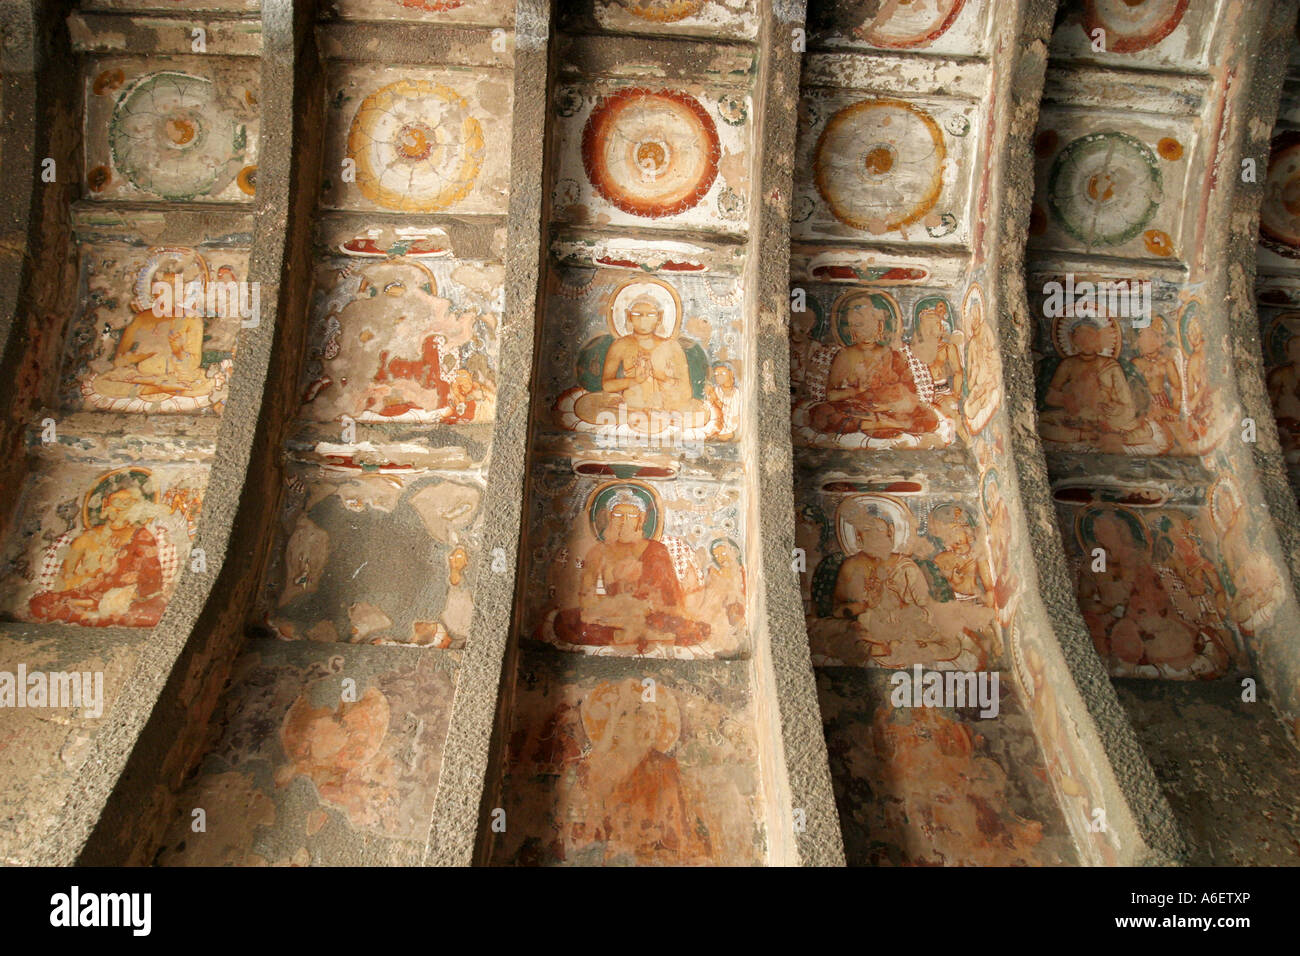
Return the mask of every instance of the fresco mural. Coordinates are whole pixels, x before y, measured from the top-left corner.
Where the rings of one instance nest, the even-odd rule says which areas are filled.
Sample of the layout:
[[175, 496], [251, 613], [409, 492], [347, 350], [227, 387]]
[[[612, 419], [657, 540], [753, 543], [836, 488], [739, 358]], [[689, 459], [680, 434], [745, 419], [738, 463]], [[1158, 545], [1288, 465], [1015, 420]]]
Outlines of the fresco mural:
[[546, 240], [538, 320], [520, 579], [511, 636], [518, 642], [498, 728], [504, 751], [492, 777], [508, 825], [487, 837], [486, 863], [516, 865], [755, 865], [767, 862], [767, 807], [761, 787], [749, 641], [748, 482], [739, 463], [746, 396], [753, 387], [751, 309], [745, 295], [753, 196], [755, 83], [761, 60], [752, 42], [769, 10], [754, 0], [594, 0], [555, 8], [560, 77], [551, 85]]
[[1223, 6], [1219, 0], [1083, 0], [1063, 8], [1064, 22], [1054, 32], [1051, 47], [1052, 58], [1090, 60], [1104, 65], [1188, 72], [1208, 71], [1210, 57]]
[[555, 219], [579, 225], [699, 227], [730, 233], [743, 232], [748, 214], [752, 100], [746, 89], [688, 84], [672, 88], [606, 84], [600, 86], [560, 85], [555, 92], [556, 136], [560, 144], [552, 198]]
[[981, 510], [985, 525], [989, 530], [987, 538], [990, 550], [994, 603], [999, 610], [999, 620], [1004, 626], [1009, 623], [1013, 597], [1019, 589], [1020, 580], [1015, 570], [1012, 549], [1014, 538], [1014, 530], [1002, 485], [1003, 479], [996, 467], [990, 467], [979, 475], [979, 487]]
[[1190, 177], [1200, 157], [1200, 136], [1191, 117], [1161, 115], [1133, 111], [1112, 116], [1100, 111], [1047, 107], [1042, 112], [1035, 146], [1038, 159], [1035, 192], [1035, 224], [1031, 227], [1030, 248], [1122, 256], [1153, 261], [1185, 260], [1195, 204], [1185, 200], [1191, 191]]
[[[798, 282], [792, 287], [791, 338], [792, 420], [796, 444], [817, 447], [864, 448], [937, 448], [967, 441], [983, 429], [1000, 404], [1002, 393], [996, 340], [984, 314], [983, 295], [978, 284], [970, 284], [959, 310], [946, 293], [924, 285], [860, 286]], [[834, 273], [842, 266], [817, 266], [813, 272]], [[885, 275], [904, 270], [874, 270]]]
[[704, 275], [660, 277], [613, 269], [557, 267], [552, 273], [548, 311], [542, 332], [543, 378], [555, 398], [548, 409], [550, 422], [566, 431], [597, 435], [607, 445], [674, 445], [683, 441], [734, 441], [741, 425], [744, 364], [740, 286], [737, 277]]
[[411, 474], [372, 472], [363, 469], [294, 464], [288, 472], [279, 546], [265, 577], [262, 623], [282, 639], [379, 644], [406, 644], [446, 648], [462, 646], [474, 612], [470, 584], [473, 566], [480, 558], [477, 523], [483, 480], [473, 473]]
[[[1215, 792], [1225, 786], [1241, 820], [1272, 810], [1262, 789], [1240, 785], [1243, 749], [1265, 734], [1242, 704], [1242, 677], [1268, 682], [1269, 654], [1253, 636], [1266, 628], [1281, 598], [1265, 544], [1242, 523], [1228, 539], [1224, 532], [1238, 514], [1231, 485], [1213, 489], [1252, 455], [1246, 413], [1237, 407], [1238, 347], [1230, 341], [1223, 299], [1238, 301], [1238, 269], [1226, 251], [1236, 230], [1224, 218], [1241, 181], [1254, 179], [1260, 124], [1242, 121], [1257, 105], [1240, 64], [1252, 58], [1239, 5], [1216, 1], [1148, 0], [1139, 3], [1092, 1], [1063, 6], [1051, 45], [1052, 62], [1035, 147], [1039, 158], [1030, 232], [1029, 292], [1039, 319], [1037, 409], [1060, 525], [1076, 579], [1076, 594], [1096, 649], [1113, 677], [1116, 691], [1191, 846], [1204, 840], [1207, 823], [1222, 846], [1256, 837], [1247, 824], [1225, 840]], [[1294, 137], [1275, 139], [1261, 221], [1261, 272], [1284, 261], [1290, 214], [1286, 207]], [[1150, 301], [1143, 316], [1097, 290], [1095, 307], [1072, 313], [1046, 307], [1044, 283], [1068, 278], [1078, 285], [1150, 280]], [[1097, 792], [1078, 760], [1059, 764], [1060, 792], [1081, 846], [1089, 838], [1080, 814]], [[1201, 751], [1193, 755], [1176, 736], [1147, 737], [1141, 728], [1168, 716], [1179, 701], [1195, 702]], [[1048, 663], [1026, 652], [1016, 671], [1033, 696], [1061, 691]], [[1279, 369], [1287, 363], [1285, 333], [1265, 320], [1265, 345]], [[1287, 373], [1282, 369], [1269, 381], [1271, 395], [1286, 408]], [[1171, 769], [1169, 755], [1196, 767], [1196, 783]], [[1264, 32], [1290, 43], [1291, 29], [1275, 19]], [[1056, 727], [1045, 704], [1038, 722], [1045, 739]], [[1294, 681], [1285, 676], [1271, 692], [1285, 694]], [[1094, 847], [1103, 861], [1110, 851], [1094, 836]]]
[[66, 408], [120, 412], [155, 413], [191, 413], [222, 410], [233, 365], [242, 307], [251, 306], [250, 293], [239, 286], [247, 279], [247, 250], [224, 247], [143, 247], [124, 244], [84, 244], [81, 251], [82, 306], [67, 341], [61, 397]]
[[909, 289], [904, 300], [911, 306], [908, 322], [895, 290], [802, 285], [804, 310], [791, 312], [792, 422], [797, 443], [819, 447], [874, 448], [943, 446], [956, 441], [960, 419], [957, 405], [965, 387], [965, 367], [959, 347], [964, 340], [954, 307], [944, 295]]
[[555, 656], [528, 655], [520, 664], [501, 801], [508, 822], [505, 832], [494, 836], [490, 859], [496, 865], [757, 865], [766, 858], [766, 845], [753, 710], [746, 676], [733, 669], [703, 668], [696, 663], [687, 669], [583, 674]]
[[[799, 578], [841, 826], [851, 865], [1046, 865], [1078, 862], [1074, 838], [1028, 700], [1011, 676], [1005, 645], [1021, 590], [1006, 468], [1006, 425], [997, 418], [1005, 396], [996, 312], [975, 220], [989, 217], [991, 165], [980, 151], [997, 148], [992, 116], [996, 85], [991, 61], [994, 4], [940, 1], [911, 4], [813, 4], [809, 16], [810, 53], [805, 57], [792, 222], [791, 393], [796, 462], [796, 544], [807, 558]], [[933, 707], [894, 707], [889, 680], [916, 667], [933, 672], [1000, 673], [1002, 710], [995, 715]], [[967, 58], [958, 78], [937, 56], [957, 49]]]
[[1002, 377], [998, 346], [992, 324], [986, 318], [983, 293], [978, 283], [971, 282], [963, 300], [963, 323], [967, 333], [965, 364], [967, 372], [961, 383], [963, 421], [967, 435], [975, 436], [981, 433], [1001, 404], [1002, 392]]
[[[780, 465], [753, 431], [751, 397], [781, 395], [780, 358], [749, 340], [773, 315], [746, 284], [783, 254], [786, 203], [792, 208], [790, 349], [799, 580], [838, 809], [851, 863], [900, 865], [1039, 865], [1143, 859], [1105, 753], [1053, 636], [1042, 623], [1013, 456], [1019, 444], [1001, 358], [1023, 349], [1000, 187], [1020, 132], [1019, 26], [992, 0], [811, 2], [798, 122], [794, 188], [768, 181], [770, 148], [789, 132], [756, 82], [780, 75], [793, 5], [755, 0], [589, 0], [550, 4], [554, 32], [530, 15], [515, 49], [514, 4], [495, 0], [320, 0], [316, 60], [323, 180], [311, 220], [311, 295], [286, 361], [303, 365], [272, 468], [283, 471], [250, 636], [226, 695], [222, 662], [183, 676], [186, 752], [212, 745], [179, 800], [207, 811], [206, 834], [178, 812], [156, 861], [171, 865], [413, 864], [439, 854], [429, 827], [478, 573], [502, 550], [486, 547], [488, 462], [499, 387], [526, 386], [531, 412], [520, 565], [484, 809], [503, 808], [508, 828], [481, 827], [474, 862], [522, 865], [742, 865], [785, 862], [829, 844], [791, 839], [765, 691], [761, 589], [755, 470]], [[1254, 5], [1211, 0], [1075, 0], [1057, 16], [1030, 228], [1044, 279], [1101, 268], [1154, 276], [1153, 315], [1047, 313], [1034, 286], [1036, 407], [1085, 621], [1110, 673], [1225, 687], [1275, 651], [1267, 626], [1288, 593], [1272, 537], [1261, 537], [1219, 442], [1235, 416], [1218, 284], [1197, 261], [1219, 248], [1206, 224], [1238, 156], [1241, 27], [1257, 25]], [[131, 20], [118, 55], [84, 57], [83, 200], [72, 208], [79, 282], [23, 372], [60, 417], [58, 449], [37, 448], [4, 559], [0, 615], [37, 624], [156, 626], [194, 545], [212, 447], [233, 379], [239, 315], [206, 292], [247, 278], [260, 155], [258, 57], [143, 56], [164, 13], [175, 45], [187, 13], [242, 30], [257, 51], [256, 0], [88, 0], [77, 9], [126, 11], [71, 26], [76, 50], [115, 46], [100, 20]], [[1002, 673], [1001, 714], [889, 706], [886, 686], [911, 667]], [[1300, 476], [1300, 292], [1266, 320], [1270, 397]], [[1295, 132], [1274, 141], [1261, 230], [1269, 256], [1300, 259]], [[533, 368], [500, 362], [507, 275], [529, 282], [542, 255]], [[522, 181], [544, 188], [540, 250], [518, 235], [506, 196]], [[154, 283], [196, 284], [201, 304], [155, 314]], [[545, 155], [511, 156], [511, 133], [545, 112]], [[1169, 710], [1205, 734], [1204, 705]], [[1110, 799], [1120, 830], [1092, 826]], [[1145, 813], [1142, 840], [1169, 822]]]
[[1045, 768], [1028, 720], [1011, 694], [1003, 690], [1002, 712], [996, 722], [971, 719], [960, 712], [933, 708], [895, 708], [889, 705], [889, 688], [866, 672], [844, 667], [817, 669], [818, 692], [847, 859], [851, 865], [1057, 865], [1076, 862], [1067, 829], [1045, 778]]
[[[164, 866], [335, 865], [353, 860], [339, 857], [340, 848], [364, 840], [372, 863], [416, 865], [427, 836], [454, 686], [454, 673], [420, 652], [392, 648], [383, 659], [363, 656], [353, 648], [325, 655], [312, 646], [256, 640], [235, 666], [234, 691], [223, 701], [215, 742], [178, 801], [180, 811], [166, 834], [156, 862]], [[204, 808], [206, 831], [193, 832], [191, 807]], [[345, 687], [344, 677], [356, 682], [354, 694]]]
[[[744, 541], [739, 486], [673, 476], [669, 468], [545, 462], [533, 467], [527, 540], [530, 554], [524, 633], [561, 649], [594, 655], [681, 658], [735, 657], [747, 652]], [[659, 478], [632, 478], [653, 473]]]
[[1250, 523], [1241, 491], [1236, 482], [1220, 463], [1217, 478], [1208, 493], [1209, 514], [1226, 573], [1228, 596], [1227, 609], [1229, 618], [1240, 632], [1249, 636], [1269, 625], [1277, 608], [1284, 599], [1284, 584], [1275, 566], [1266, 556], [1260, 544], [1259, 530]]
[[504, 214], [506, 205], [510, 143], [511, 88], [505, 72], [480, 67], [472, 70], [393, 68], [365, 65], [340, 65], [332, 73], [329, 86], [324, 204], [334, 208], [411, 213], [459, 212]]
[[497, 344], [504, 270], [500, 263], [421, 257], [364, 260], [329, 258], [318, 263], [311, 340], [305, 369], [302, 417], [310, 421], [339, 421], [346, 416], [358, 422], [463, 423], [491, 421], [495, 413]]
[[[1123, 301], [1098, 294], [1094, 307], [1049, 317], [1046, 299], [1038, 290], [1061, 278], [1044, 275], [1031, 277], [1031, 299], [1038, 305], [1040, 337], [1037, 353], [1039, 432], [1047, 447], [1054, 449], [1090, 449], [1112, 454], [1151, 455], [1199, 453], [1212, 443], [1223, 426], [1223, 411], [1217, 390], [1212, 388], [1205, 369], [1206, 345], [1201, 315], [1203, 304], [1172, 283], [1154, 281], [1149, 316], [1127, 315]], [[1081, 273], [1077, 282], [1112, 281]]]
[[1219, 536], [1210, 521], [1206, 502], [1191, 494], [1174, 495], [1155, 486], [1085, 488], [1073, 483], [1057, 485], [1055, 492], [1063, 528], [1073, 529], [1066, 542], [1074, 566], [1080, 606], [1096, 647], [1113, 676], [1182, 679], [1210, 679], [1224, 675], [1236, 661], [1241, 643], [1234, 627], [1232, 581], [1216, 544]]
[[803, 576], [805, 608], [814, 664], [906, 668], [918, 663], [933, 669], [980, 670], [997, 658], [1000, 646], [995, 624], [994, 582], [983, 523], [969, 503], [910, 495], [854, 492], [854, 482], [831, 482], [819, 492], [803, 487], [798, 510], [801, 544], [806, 540], [810, 574]]
[[1052, 783], [1068, 827], [1080, 856], [1091, 865], [1117, 865], [1121, 840], [1115, 827], [1097, 828], [1096, 810], [1106, 811], [1107, 801], [1094, 745], [1082, 739], [1080, 726], [1070, 715], [1076, 704], [1066, 705], [1064, 686], [1059, 692], [1048, 665], [1049, 656], [1059, 661], [1057, 673], [1064, 672], [1065, 664], [1056, 646], [1054, 635], [1028, 632], [1015, 612], [1008, 640], [1018, 695], [1024, 702], [1042, 748], [1046, 774]]
[[153, 627], [160, 620], [182, 566], [188, 562], [191, 540], [196, 532], [206, 478], [205, 467], [170, 465], [134, 465], [106, 470], [96, 466], [59, 463], [33, 472], [26, 485], [5, 554], [3, 613], [11, 619], [96, 626]]
[[89, 199], [220, 201], [250, 201], [255, 192], [259, 130], [259, 77], [255, 63], [242, 63], [243, 58], [221, 59], [152, 57], [146, 62], [136, 58], [106, 58], [88, 62], [86, 77], [85, 152], [84, 182]]
[[800, 128], [796, 153], [796, 194], [790, 231], [793, 239], [846, 238], [862, 241], [905, 241], [918, 244], [960, 246], [969, 242], [973, 139], [971, 131], [978, 112], [975, 104], [934, 98], [866, 98], [850, 92], [808, 88], [801, 98]]

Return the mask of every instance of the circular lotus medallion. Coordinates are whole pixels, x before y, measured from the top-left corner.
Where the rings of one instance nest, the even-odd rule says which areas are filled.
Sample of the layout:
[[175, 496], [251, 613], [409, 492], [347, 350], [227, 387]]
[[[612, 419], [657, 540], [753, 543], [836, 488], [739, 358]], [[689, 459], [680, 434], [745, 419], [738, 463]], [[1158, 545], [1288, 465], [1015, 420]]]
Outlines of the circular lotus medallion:
[[1127, 242], [1142, 232], [1158, 210], [1162, 194], [1162, 182], [1157, 160], [1151, 149], [1134, 137], [1118, 131], [1104, 131], [1085, 135], [1069, 143], [1056, 159], [1049, 174], [1047, 204], [1068, 233], [1087, 245], [1117, 245]]
[[432, 212], [444, 209], [468, 195], [482, 167], [486, 151], [482, 126], [469, 112], [469, 101], [448, 87], [428, 81], [402, 80], [377, 90], [363, 100], [351, 125], [347, 142], [348, 156], [356, 162], [356, 184], [367, 198], [385, 208], [409, 212]]
[[942, 132], [929, 114], [904, 101], [882, 99], [858, 102], [838, 111], [827, 123], [817, 143], [814, 156], [814, 175], [817, 189], [837, 219], [852, 227], [877, 233], [895, 230], [919, 220], [933, 209], [942, 191], [942, 170], [946, 151]]
[[245, 126], [226, 103], [221, 102], [210, 79], [174, 71], [145, 74], [129, 86], [118, 100], [110, 120], [109, 143], [115, 167], [136, 187], [167, 199], [182, 200], [221, 191], [245, 164], [242, 159], [248, 142]]
[[594, 108], [583, 131], [582, 152], [585, 173], [599, 194], [617, 208], [632, 215], [655, 218], [678, 214], [695, 206], [708, 192], [717, 176], [720, 148], [716, 127], [706, 109], [690, 95], [677, 91], [628, 88], [606, 96]]
[[949, 29], [964, 5], [965, 0], [908, 0], [910, 1], [880, 4], [881, 9], [855, 31], [866, 41], [876, 46], [899, 49], [923, 47], [935, 41]]
[[1082, 24], [1090, 38], [1098, 28], [1105, 31], [1104, 46], [1106, 53], [1134, 53], [1150, 48], [1166, 38], [1178, 25], [1186, 12], [1189, 0], [1084, 0]]

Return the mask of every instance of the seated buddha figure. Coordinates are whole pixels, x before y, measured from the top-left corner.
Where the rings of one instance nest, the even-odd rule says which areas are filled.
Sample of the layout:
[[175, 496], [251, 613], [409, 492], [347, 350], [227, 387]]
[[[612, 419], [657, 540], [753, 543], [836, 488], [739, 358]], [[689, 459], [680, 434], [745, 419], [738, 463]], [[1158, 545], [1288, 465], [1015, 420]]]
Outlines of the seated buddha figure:
[[[204, 322], [201, 311], [178, 300], [169, 310], [132, 303], [132, 317], [123, 330], [112, 358], [112, 368], [94, 375], [87, 386], [108, 399], [133, 398], [154, 402], [173, 396], [196, 398], [209, 395], [215, 387], [215, 381], [208, 377], [202, 363], [203, 354]], [[170, 288], [180, 277], [173, 273], [158, 272], [155, 284], [164, 284]]]
[[846, 509], [840, 520], [850, 523], [853, 534], [847, 540], [857, 549], [840, 564], [833, 591], [833, 615], [853, 620], [852, 637], [865, 644], [871, 662], [887, 667], [907, 667], [917, 663], [931, 665], [956, 659], [963, 649], [961, 633], [945, 632], [935, 625], [930, 608], [931, 594], [925, 575], [915, 560], [896, 546], [895, 529], [885, 517], [864, 506]]
[[63, 554], [52, 586], [33, 595], [28, 603], [29, 619], [106, 626], [151, 627], [159, 622], [165, 605], [165, 584], [158, 539], [148, 525], [150, 509], [139, 485], [129, 480], [120, 480], [108, 486], [98, 509], [87, 507], [87, 527], [70, 542]]
[[681, 708], [674, 692], [666, 686], [657, 687], [655, 702], [646, 702], [640, 680], [630, 678], [597, 684], [577, 707], [586, 743], [572, 773], [573, 789], [565, 793], [566, 819], [560, 838], [564, 856], [626, 863], [682, 865], [712, 863], [716, 825], [687, 784], [676, 756], [682, 730]]
[[[1079, 573], [1079, 602], [1099, 653], [1109, 662], [1113, 676], [1132, 676], [1140, 666], [1151, 667], [1163, 674], [1188, 671], [1198, 658], [1200, 641], [1197, 628], [1184, 620], [1164, 589], [1158, 569], [1153, 565], [1150, 550], [1139, 520], [1110, 509], [1097, 511], [1091, 522], [1091, 539], [1106, 552], [1105, 569], [1094, 572], [1089, 564], [1082, 564]], [[1089, 555], [1094, 546], [1085, 542]]]
[[1022, 865], [1040, 863], [1044, 858], [1036, 849], [1043, 839], [1043, 823], [1017, 814], [1008, 801], [1008, 772], [988, 754], [987, 745], [968, 723], [955, 720], [937, 708], [910, 708], [905, 715], [889, 706], [878, 708], [870, 725], [867, 772], [891, 781], [890, 799], [872, 811], [880, 832], [904, 834], [898, 845], [874, 851], [882, 861], [922, 865]]
[[1048, 441], [1072, 444], [1094, 442], [1105, 452], [1123, 452], [1125, 444], [1139, 444], [1147, 439], [1150, 431], [1141, 426], [1134, 397], [1124, 371], [1117, 359], [1103, 354], [1103, 329], [1088, 322], [1082, 322], [1069, 333], [1074, 352], [1065, 356], [1055, 370], [1047, 389], [1039, 419], [1040, 435]]
[[816, 431], [832, 435], [862, 434], [870, 438], [893, 438], [903, 434], [924, 434], [939, 430], [940, 417], [932, 406], [922, 400], [906, 354], [888, 345], [892, 315], [887, 305], [873, 293], [852, 293], [836, 304], [842, 338], [847, 344], [836, 352], [827, 375], [825, 400], [809, 409], [809, 422]]
[[591, 425], [610, 425], [624, 422], [639, 433], [656, 434], [672, 428], [701, 428], [711, 417], [708, 403], [695, 396], [686, 351], [675, 336], [660, 334], [664, 316], [662, 306], [650, 294], [633, 298], [625, 309], [626, 333], [616, 337], [608, 347], [600, 374], [600, 389], [582, 395], [573, 403], [573, 412], [581, 421]]
[[[686, 610], [686, 596], [667, 546], [646, 535], [647, 510], [645, 504], [632, 492], [621, 489], [610, 501], [604, 533], [586, 550], [575, 593], [559, 595], [562, 604], [553, 621], [554, 636], [561, 642], [581, 646], [612, 646], [626, 653], [644, 654], [655, 648], [698, 644], [709, 637], [710, 625], [691, 619]], [[577, 606], [563, 606], [574, 599]]]

